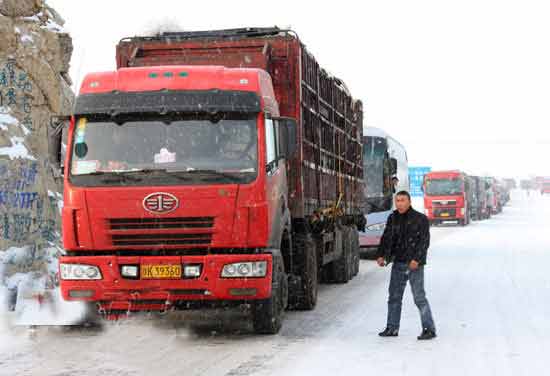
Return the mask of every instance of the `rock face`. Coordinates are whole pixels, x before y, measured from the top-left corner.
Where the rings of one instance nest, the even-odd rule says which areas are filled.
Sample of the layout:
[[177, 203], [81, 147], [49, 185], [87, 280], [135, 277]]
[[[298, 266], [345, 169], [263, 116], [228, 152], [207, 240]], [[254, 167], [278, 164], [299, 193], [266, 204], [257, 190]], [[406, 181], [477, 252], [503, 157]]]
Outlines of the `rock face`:
[[[42, 0], [0, 0], [0, 233], [0, 299], [0, 311], [5, 308], [5, 300], [14, 308], [15, 296], [22, 296], [21, 281], [26, 281], [24, 285], [39, 285], [51, 288], [55, 283], [55, 255], [59, 252], [60, 232], [61, 182], [54, 179], [48, 156], [48, 131], [51, 115], [67, 115], [71, 113], [74, 96], [70, 88], [71, 83], [68, 74], [72, 48], [72, 40], [62, 27], [65, 21]], [[29, 278], [48, 282], [37, 284], [28, 283]], [[30, 295], [41, 294], [36, 291], [29, 291]]]
[[7, 16], [12, 17], [30, 17], [35, 15], [41, 11], [44, 6], [44, 1], [42, 0], [27, 1], [19, 0], [2, 0], [0, 3], [0, 13]]

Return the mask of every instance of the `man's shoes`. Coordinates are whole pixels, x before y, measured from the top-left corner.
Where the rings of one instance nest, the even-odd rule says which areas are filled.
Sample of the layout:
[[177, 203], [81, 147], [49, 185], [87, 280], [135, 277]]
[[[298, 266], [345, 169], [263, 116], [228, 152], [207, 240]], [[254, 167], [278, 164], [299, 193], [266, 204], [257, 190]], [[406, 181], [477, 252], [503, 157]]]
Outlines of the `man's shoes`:
[[398, 335], [398, 330], [396, 329], [386, 328], [385, 330], [379, 333], [379, 336], [382, 337], [397, 337]]
[[430, 340], [436, 337], [436, 334], [434, 330], [427, 329], [423, 329], [423, 330], [420, 336], [417, 337], [418, 340]]

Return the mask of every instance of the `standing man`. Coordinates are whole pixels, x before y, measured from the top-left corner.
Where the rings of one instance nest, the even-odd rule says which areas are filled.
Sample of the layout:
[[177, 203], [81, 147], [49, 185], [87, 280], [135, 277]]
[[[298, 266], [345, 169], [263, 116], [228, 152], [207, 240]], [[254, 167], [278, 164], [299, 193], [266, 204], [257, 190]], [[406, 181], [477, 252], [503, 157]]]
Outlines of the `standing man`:
[[399, 191], [395, 197], [396, 210], [388, 218], [378, 251], [377, 258], [378, 265], [382, 267], [393, 262], [389, 291], [387, 325], [385, 330], [378, 334], [382, 337], [394, 337], [398, 335], [400, 324], [402, 305], [402, 300], [407, 281], [410, 282], [415, 304], [419, 308], [423, 330], [418, 340], [428, 340], [436, 337], [436, 331], [429, 303], [424, 290], [424, 267], [430, 242], [429, 221], [425, 215], [414, 210], [411, 206], [411, 199], [409, 193], [405, 191]]

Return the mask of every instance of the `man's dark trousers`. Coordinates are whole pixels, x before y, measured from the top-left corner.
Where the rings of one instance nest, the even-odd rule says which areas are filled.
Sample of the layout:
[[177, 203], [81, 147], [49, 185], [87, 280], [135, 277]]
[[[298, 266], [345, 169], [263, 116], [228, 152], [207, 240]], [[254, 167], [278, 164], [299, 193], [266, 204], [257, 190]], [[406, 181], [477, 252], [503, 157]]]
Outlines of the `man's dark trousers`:
[[435, 332], [435, 327], [429, 303], [426, 297], [424, 286], [424, 266], [420, 265], [415, 271], [409, 270], [408, 264], [403, 262], [394, 262], [392, 268], [389, 289], [387, 328], [392, 329], [399, 330], [401, 316], [403, 295], [408, 280], [410, 283], [414, 301], [420, 312], [422, 324], [423, 328]]

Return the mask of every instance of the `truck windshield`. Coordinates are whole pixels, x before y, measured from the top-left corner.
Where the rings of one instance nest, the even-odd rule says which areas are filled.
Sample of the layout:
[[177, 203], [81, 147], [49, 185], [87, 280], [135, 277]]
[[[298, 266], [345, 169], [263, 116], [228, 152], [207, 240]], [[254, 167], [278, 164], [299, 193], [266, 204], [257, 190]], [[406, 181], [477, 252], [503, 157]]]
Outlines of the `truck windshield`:
[[384, 162], [387, 151], [387, 143], [383, 138], [377, 137], [366, 137], [364, 147], [363, 145], [364, 157], [364, 170], [366, 173], [366, 193], [367, 197], [384, 197], [384, 170], [385, 166]]
[[426, 181], [426, 194], [431, 196], [452, 195], [457, 195], [462, 193], [462, 181], [459, 179], [430, 179]]
[[214, 115], [186, 114], [178, 116], [131, 116], [116, 119], [96, 117], [82, 118], [77, 119], [75, 131], [70, 169], [71, 181], [76, 184], [89, 185], [165, 185], [182, 184], [182, 180], [191, 184], [232, 183], [245, 183], [253, 181], [257, 174], [257, 130], [256, 123], [257, 115], [241, 114], [218, 114]]

